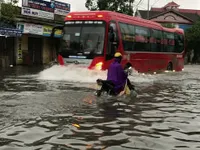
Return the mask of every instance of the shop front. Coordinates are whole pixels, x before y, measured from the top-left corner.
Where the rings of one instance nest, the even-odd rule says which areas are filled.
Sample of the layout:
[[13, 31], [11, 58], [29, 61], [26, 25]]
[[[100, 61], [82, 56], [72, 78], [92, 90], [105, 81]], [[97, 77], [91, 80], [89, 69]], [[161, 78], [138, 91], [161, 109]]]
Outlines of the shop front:
[[15, 47], [15, 43], [16, 45], [15, 39], [22, 36], [22, 33], [19, 29], [9, 28], [0, 27], [0, 68], [2, 67], [6, 67], [15, 65], [16, 64]]
[[51, 26], [43, 25], [27, 23], [18, 23], [18, 25], [17, 25], [20, 30], [22, 30], [23, 34], [21, 38], [18, 38], [17, 45], [17, 54], [18, 56], [22, 50], [22, 58], [17, 57], [17, 64], [34, 65], [39, 65], [46, 64], [52, 61], [56, 57], [55, 54], [56, 50], [55, 45], [55, 41], [59, 40], [59, 39], [61, 36], [61, 31], [57, 31], [57, 33], [55, 36], [55, 38], [50, 38], [52, 28], [54, 28]]

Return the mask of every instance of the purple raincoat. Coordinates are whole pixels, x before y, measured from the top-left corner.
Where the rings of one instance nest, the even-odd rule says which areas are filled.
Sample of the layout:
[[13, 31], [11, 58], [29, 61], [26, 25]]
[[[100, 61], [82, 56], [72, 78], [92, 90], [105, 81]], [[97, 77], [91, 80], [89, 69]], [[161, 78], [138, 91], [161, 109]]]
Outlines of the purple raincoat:
[[112, 81], [115, 86], [115, 89], [114, 89], [116, 93], [117, 94], [121, 92], [124, 88], [125, 84], [127, 80], [127, 75], [128, 77], [127, 73], [125, 73], [123, 68], [122, 67], [120, 63], [120, 60], [116, 58], [115, 58], [114, 62], [111, 64], [108, 70], [107, 76], [107, 80], [108, 80]]

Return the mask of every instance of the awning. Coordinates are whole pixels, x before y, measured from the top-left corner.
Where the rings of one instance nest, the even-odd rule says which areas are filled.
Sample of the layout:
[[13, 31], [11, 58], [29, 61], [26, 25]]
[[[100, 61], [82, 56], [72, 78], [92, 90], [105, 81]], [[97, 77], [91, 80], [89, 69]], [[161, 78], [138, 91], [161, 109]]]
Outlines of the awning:
[[16, 37], [18, 37], [22, 36], [22, 31], [18, 29], [10, 28], [6, 28], [0, 27], [0, 36]]

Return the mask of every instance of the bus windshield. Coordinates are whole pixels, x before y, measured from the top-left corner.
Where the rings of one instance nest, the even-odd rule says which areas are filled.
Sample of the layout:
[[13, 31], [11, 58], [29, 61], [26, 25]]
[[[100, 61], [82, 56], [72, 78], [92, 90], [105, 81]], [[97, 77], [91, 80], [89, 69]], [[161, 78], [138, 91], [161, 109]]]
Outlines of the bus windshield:
[[81, 53], [81, 54], [86, 56], [88, 55], [92, 56], [101, 55], [103, 54], [103, 50], [105, 33], [105, 23], [102, 21], [66, 21], [63, 30], [63, 36], [61, 40], [61, 43], [60, 52], [65, 55], [77, 55]]

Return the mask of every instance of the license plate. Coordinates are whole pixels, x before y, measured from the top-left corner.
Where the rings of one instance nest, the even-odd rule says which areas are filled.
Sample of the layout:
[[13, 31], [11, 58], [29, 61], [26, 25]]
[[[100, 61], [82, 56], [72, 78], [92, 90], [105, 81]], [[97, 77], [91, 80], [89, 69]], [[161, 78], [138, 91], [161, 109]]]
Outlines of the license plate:
[[96, 89], [99, 90], [100, 90], [102, 86], [97, 84], [96, 85]]

